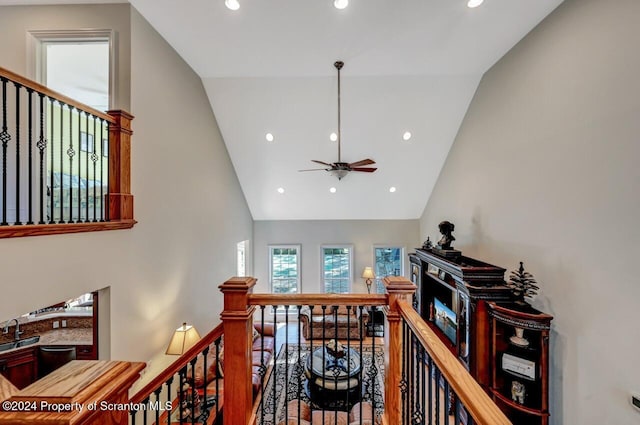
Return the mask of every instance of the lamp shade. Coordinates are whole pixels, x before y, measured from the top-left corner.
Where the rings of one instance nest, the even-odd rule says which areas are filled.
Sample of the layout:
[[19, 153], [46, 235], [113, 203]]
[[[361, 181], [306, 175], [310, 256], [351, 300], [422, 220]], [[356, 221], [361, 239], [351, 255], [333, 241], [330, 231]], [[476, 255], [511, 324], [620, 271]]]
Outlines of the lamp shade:
[[367, 279], [374, 279], [375, 277], [375, 276], [373, 272], [372, 267], [365, 267], [364, 272], [363, 270], [362, 278]]
[[177, 329], [176, 329], [167, 349], [165, 354], [172, 355], [181, 355], [185, 352], [201, 339], [200, 335], [194, 327], [185, 323]]

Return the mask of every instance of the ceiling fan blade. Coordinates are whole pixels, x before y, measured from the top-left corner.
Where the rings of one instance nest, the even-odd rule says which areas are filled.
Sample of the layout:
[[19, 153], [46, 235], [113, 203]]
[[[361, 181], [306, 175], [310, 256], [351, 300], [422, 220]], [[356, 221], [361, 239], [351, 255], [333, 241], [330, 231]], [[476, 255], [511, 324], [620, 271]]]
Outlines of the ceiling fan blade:
[[377, 169], [378, 168], [364, 167], [351, 167], [351, 171], [368, 172], [370, 173], [376, 171]]
[[313, 162], [320, 164], [325, 165], [329, 167], [332, 167], [332, 164], [327, 163], [322, 161], [316, 160], [310, 160]]
[[359, 167], [361, 166], [375, 164], [375, 161], [374, 161], [370, 159], [365, 159], [363, 160], [362, 160], [352, 163], [349, 164], [349, 167], [353, 168], [354, 167]]
[[316, 171], [328, 171], [328, 170], [323, 168], [320, 168], [316, 169], [308, 169], [298, 170], [299, 172]]

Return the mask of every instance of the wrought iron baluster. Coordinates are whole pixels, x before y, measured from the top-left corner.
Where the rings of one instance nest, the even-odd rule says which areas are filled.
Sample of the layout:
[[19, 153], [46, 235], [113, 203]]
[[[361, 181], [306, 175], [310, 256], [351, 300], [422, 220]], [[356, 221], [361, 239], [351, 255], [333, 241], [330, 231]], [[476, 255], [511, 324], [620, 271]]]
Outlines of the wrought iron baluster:
[[154, 392], [156, 402], [157, 406], [155, 406], [155, 423], [156, 425], [160, 424], [160, 397], [162, 389], [162, 386], [159, 386]]
[[[71, 105], [68, 105], [69, 109], [69, 146], [67, 150], [67, 154], [69, 158], [69, 193], [70, 197], [69, 208], [69, 223], [73, 223], [73, 175], [73, 158], [75, 154], [75, 151], [73, 147], [73, 130], [72, 122], [73, 112], [75, 108]], [[78, 177], [78, 186], [79, 184], [79, 175]]]
[[285, 399], [285, 407], [284, 405], [285, 413], [285, 423], [288, 424], [288, 398], [289, 378], [288, 374], [289, 354], [289, 330], [288, 315], [289, 305], [284, 305], [285, 315], [285, 343], [283, 347], [285, 355], [285, 369], [284, 373], [285, 379], [284, 393]]
[[20, 152], [20, 88], [23, 87], [19, 84], [14, 82], [16, 98], [16, 124], [15, 122], [16, 130], [15, 134], [16, 138], [16, 202], [15, 206], [16, 216], [14, 225], [21, 225], [22, 223], [20, 219]]
[[59, 173], [60, 177], [60, 188], [59, 192], [60, 204], [60, 215], [58, 223], [65, 223], [63, 209], [64, 211], [64, 166], [63, 164], [64, 158], [63, 149], [64, 151], [63, 135], [64, 119], [63, 115], [64, 109], [64, 102], [58, 101], [59, 106], [60, 118], [59, 140], [60, 152], [60, 169]]
[[435, 386], [436, 390], [435, 403], [435, 409], [436, 421], [440, 421], [440, 397], [441, 393], [440, 389], [441, 373], [438, 367], [436, 365], [435, 370]]
[[301, 346], [301, 329], [300, 325], [301, 321], [301, 313], [302, 305], [298, 305], [297, 308], [298, 312], [297, 335], [297, 349], [298, 353], [297, 364], [298, 371], [297, 372], [298, 378], [297, 397], [298, 401], [297, 409], [298, 423], [300, 422], [301, 414], [301, 404], [300, 402], [301, 398], [302, 380], [302, 376], [304, 372], [303, 367], [302, 361]]
[[183, 403], [184, 397], [184, 384], [186, 380], [187, 370], [186, 364], [179, 372], [179, 383], [178, 381], [179, 389], [179, 396], [178, 400], [179, 414], [179, 418], [181, 425], [184, 421], [184, 407]]
[[1, 77], [2, 85], [2, 130], [0, 133], [0, 140], [2, 144], [2, 221], [0, 225], [8, 226], [7, 217], [7, 154], [8, 142], [12, 139], [8, 132], [7, 121], [7, 100], [6, 96], [8, 79]]
[[[376, 417], [376, 400], [375, 396], [376, 392], [376, 386], [377, 376], [378, 372], [375, 360], [376, 350], [376, 340], [375, 335], [372, 339], [372, 361], [369, 372], [370, 372], [371, 392], [371, 410], [372, 418], [375, 419]], [[377, 306], [372, 306], [371, 312], [375, 316], [377, 310]]]
[[107, 185], [106, 208], [105, 212], [106, 216], [106, 221], [110, 221], [110, 200], [109, 191], [110, 169], [111, 158], [110, 151], [110, 125], [111, 124], [107, 123], [107, 176], [106, 181]]
[[[208, 379], [208, 354], [211, 346], [207, 345], [202, 352], [203, 360], [203, 373], [204, 379], [203, 392], [202, 409], [201, 416], [202, 422], [206, 423], [208, 418], [210, 414], [210, 407], [207, 398], [207, 388], [209, 384]], [[195, 388], [195, 377], [193, 381]]]
[[[364, 367], [363, 366], [364, 362], [362, 360], [363, 346], [363, 342], [364, 336], [363, 332], [365, 329], [365, 325], [361, 319], [358, 325], [359, 326], [359, 330], [361, 337], [359, 343], [359, 351], [361, 354], [361, 365], [359, 375], [360, 373], [359, 379], [360, 385], [362, 385], [363, 379], [363, 371]], [[359, 405], [359, 415], [361, 419], [361, 423], [362, 425], [363, 409], [363, 405], [361, 402]], [[361, 305], [359, 306], [360, 318], [364, 317], [363, 316], [363, 312], [364, 306]], [[362, 388], [360, 388], [360, 392], [359, 396], [362, 397]]]
[[97, 182], [96, 175], [96, 163], [98, 159], [96, 152], [96, 146], [97, 142], [96, 137], [97, 133], [96, 132], [96, 117], [92, 115], [93, 121], [93, 126], [94, 142], [93, 151], [91, 155], [91, 159], [93, 163], [93, 218], [92, 222], [98, 222], [97, 218], [96, 209], [97, 208], [96, 201], [96, 186]]
[[27, 88], [28, 98], [28, 217], [27, 224], [30, 225], [34, 224], [33, 219], [33, 181], [32, 177], [33, 169], [32, 165], [33, 157], [33, 89]]
[[78, 201], [77, 222], [79, 223], [83, 222], [82, 217], [82, 178], [81, 167], [82, 163], [81, 159], [82, 153], [82, 117], [83, 111], [79, 110], [78, 111], [78, 168], [77, 172], [78, 176]]
[[104, 209], [105, 205], [104, 200], [104, 166], [104, 157], [105, 159], [104, 150], [105, 147], [103, 142], [104, 132], [104, 128], [105, 120], [101, 118], [100, 121], [100, 174], [100, 222], [105, 222], [105, 213]]
[[[197, 360], [197, 354], [189, 363], [191, 367], [191, 384], [188, 390], [189, 392], [187, 396], [188, 404], [191, 409], [191, 424], [195, 425], [196, 421], [196, 402], [197, 394], [195, 388], [195, 367]], [[94, 155], [95, 153], [95, 137], [94, 139]], [[95, 184], [94, 186], [94, 193], [95, 191]], [[95, 208], [95, 201], [94, 203], [94, 210]], [[203, 372], [206, 373], [206, 370]]]
[[[143, 425], [147, 425], [147, 410], [144, 410], [143, 413]], [[146, 405], [148, 405], [150, 400], [150, 398], [148, 397], [144, 399], [142, 403]]]
[[39, 150], [39, 166], [40, 164], [39, 193], [40, 219], [38, 224], [45, 224], [44, 217], [44, 189], [46, 176], [45, 175], [44, 167], [45, 165], [44, 152], [47, 145], [47, 141], [45, 137], [44, 123], [45, 117], [44, 94], [38, 93], [39, 97], [40, 129], [40, 135], [36, 145]]
[[[265, 377], [267, 368], [265, 364], [264, 353], [264, 343], [265, 325], [264, 321], [265, 305], [260, 305], [260, 320], [262, 332], [263, 335], [261, 339], [261, 351], [260, 370], [259, 368], [261, 382], [260, 387], [262, 394], [264, 394], [265, 388]], [[259, 423], [264, 423], [264, 402], [260, 402], [261, 410], [261, 422]], [[274, 354], [278, 355], [276, 354], [274, 346]]]
[[448, 416], [451, 411], [450, 399], [451, 395], [450, 392], [449, 383], [447, 379], [444, 379], [444, 395], [445, 409], [444, 414], [445, 418], [448, 417]]
[[[272, 373], [273, 377], [273, 395], [272, 399], [273, 423], [277, 423], [277, 404], [276, 400], [277, 390], [277, 362], [274, 362]], [[274, 334], [274, 353], [277, 357], [278, 352], [277, 337], [277, 328]], [[277, 305], [273, 305], [273, 316], [275, 321], [277, 322]]]
[[[174, 375], [173, 375], [168, 378], [166, 382], [167, 388], [167, 399], [166, 403], [167, 407], [172, 406], [172, 402], [171, 383], [172, 385], [174, 379]], [[168, 411], [168, 416], [170, 417], [173, 409], [170, 409], [169, 413]]]
[[425, 364], [427, 359], [428, 354], [425, 349], [421, 346], [422, 355], [420, 360], [421, 382], [420, 388], [422, 397], [421, 402], [422, 410], [423, 414], [422, 421], [423, 424], [428, 423], [428, 417], [424, 413], [426, 406], [426, 385], [427, 385], [426, 381], [427, 377], [425, 372], [426, 368]]
[[89, 151], [90, 147], [89, 140], [89, 114], [85, 112], [85, 137], [86, 141], [85, 160], [85, 170], [86, 174], [85, 183], [85, 222], [89, 222], [89, 160]]
[[55, 101], [51, 98], [48, 98], [49, 106], [49, 111], [50, 135], [49, 140], [51, 144], [50, 154], [51, 158], [50, 163], [50, 168], [49, 172], [50, 176], [50, 186], [47, 191], [47, 194], [49, 198], [50, 208], [49, 224], [54, 224], [54, 194], [53, 196], [54, 188], [54, 157], [55, 149], [54, 126], [53, 113], [54, 109], [53, 105]]
[[429, 377], [428, 382], [428, 411], [429, 423], [431, 423], [433, 416], [433, 383], [434, 377], [433, 362], [432, 358], [428, 355], [428, 373]]

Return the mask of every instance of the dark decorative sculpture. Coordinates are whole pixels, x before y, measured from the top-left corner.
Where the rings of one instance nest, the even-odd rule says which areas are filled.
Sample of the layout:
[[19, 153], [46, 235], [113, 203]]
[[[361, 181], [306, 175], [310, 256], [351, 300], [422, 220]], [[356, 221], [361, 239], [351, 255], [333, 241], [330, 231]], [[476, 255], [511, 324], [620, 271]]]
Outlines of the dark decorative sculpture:
[[452, 249], [451, 243], [456, 239], [452, 234], [455, 228], [454, 224], [448, 221], [442, 221], [439, 225], [439, 230], [442, 235], [441, 239], [437, 242], [437, 247], [442, 250], [448, 250]]
[[433, 246], [432, 241], [431, 242], [429, 235], [426, 240], [426, 241], [423, 242], [422, 248], [426, 250], [430, 250]]
[[536, 284], [537, 283], [532, 274], [524, 270], [523, 262], [521, 262], [518, 270], [511, 271], [509, 281], [507, 285], [511, 290], [518, 303], [525, 304], [524, 298], [536, 295], [539, 288]]

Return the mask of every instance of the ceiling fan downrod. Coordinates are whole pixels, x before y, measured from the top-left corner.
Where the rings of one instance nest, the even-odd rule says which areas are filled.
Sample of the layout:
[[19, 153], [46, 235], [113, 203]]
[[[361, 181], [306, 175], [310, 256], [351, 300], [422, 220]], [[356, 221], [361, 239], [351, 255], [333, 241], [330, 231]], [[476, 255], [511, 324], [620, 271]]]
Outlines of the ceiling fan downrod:
[[341, 61], [335, 61], [334, 65], [338, 72], [338, 131], [337, 135], [338, 147], [338, 162], [341, 162], [341, 88], [340, 81], [341, 83], [340, 72], [345, 63]]

